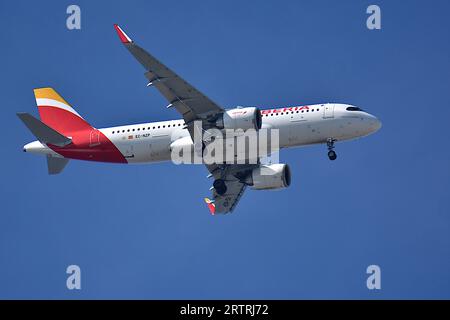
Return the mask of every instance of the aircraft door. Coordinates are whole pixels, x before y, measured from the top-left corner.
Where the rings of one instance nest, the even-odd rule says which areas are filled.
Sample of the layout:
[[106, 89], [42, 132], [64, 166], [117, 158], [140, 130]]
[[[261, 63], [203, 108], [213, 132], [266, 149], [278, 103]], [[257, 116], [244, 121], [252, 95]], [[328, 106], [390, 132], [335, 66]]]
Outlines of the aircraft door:
[[334, 118], [334, 114], [335, 104], [325, 104], [324, 106], [324, 110], [323, 117], [324, 119], [329, 118]]
[[89, 146], [92, 147], [99, 145], [100, 145], [100, 135], [98, 130], [94, 129], [90, 132], [90, 140]]

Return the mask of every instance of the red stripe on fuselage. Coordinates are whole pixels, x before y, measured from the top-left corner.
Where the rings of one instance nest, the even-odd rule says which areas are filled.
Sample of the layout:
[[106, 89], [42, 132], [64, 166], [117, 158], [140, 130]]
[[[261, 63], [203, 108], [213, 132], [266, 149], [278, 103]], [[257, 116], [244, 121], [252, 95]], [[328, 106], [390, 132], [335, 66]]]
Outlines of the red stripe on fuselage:
[[87, 130], [74, 132], [72, 138], [72, 143], [64, 147], [60, 147], [53, 145], [48, 145], [49, 148], [66, 158], [73, 159], [101, 162], [122, 163], [127, 163], [126, 159], [115, 145], [101, 132], [95, 129], [91, 129]]

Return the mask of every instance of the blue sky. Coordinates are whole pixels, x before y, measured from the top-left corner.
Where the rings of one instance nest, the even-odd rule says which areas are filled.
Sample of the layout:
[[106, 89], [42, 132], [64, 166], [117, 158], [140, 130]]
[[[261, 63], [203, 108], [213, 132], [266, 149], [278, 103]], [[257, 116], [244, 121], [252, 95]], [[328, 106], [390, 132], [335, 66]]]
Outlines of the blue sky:
[[[448, 15], [449, 1], [319, 1], [126, 1], [108, 2], [77, 1], [82, 13], [82, 30], [70, 31], [65, 28], [67, 1], [1, 1], [0, 10], [1, 73], [2, 167], [0, 230], [0, 298], [84, 298], [191, 299], [264, 298], [281, 299], [326, 298], [351, 299], [408, 298], [450, 298], [450, 213], [448, 201], [450, 186], [450, 151], [447, 146], [450, 97], [450, 51]], [[290, 164], [294, 179], [290, 188], [279, 192], [247, 191], [233, 215], [211, 217], [203, 202], [211, 183], [204, 167], [163, 164], [132, 166], [71, 161], [61, 176], [47, 176], [45, 158], [22, 153], [22, 145], [35, 139], [14, 115], [20, 110], [37, 114], [32, 88], [51, 85], [96, 127], [178, 118], [157, 91], [147, 88], [142, 68], [118, 41], [112, 23], [120, 23], [133, 39], [219, 104], [229, 108], [238, 105], [277, 106], [341, 101], [360, 106], [382, 119], [383, 129], [368, 138], [337, 145], [338, 161], [329, 162], [324, 145], [283, 151], [281, 161]], [[369, 31], [366, 27], [366, 7], [375, 2], [382, 9], [382, 31]], [[366, 287], [366, 268], [373, 263], [382, 267], [382, 290], [370, 292]], [[77, 263], [82, 270], [82, 291], [66, 290], [66, 266]]]

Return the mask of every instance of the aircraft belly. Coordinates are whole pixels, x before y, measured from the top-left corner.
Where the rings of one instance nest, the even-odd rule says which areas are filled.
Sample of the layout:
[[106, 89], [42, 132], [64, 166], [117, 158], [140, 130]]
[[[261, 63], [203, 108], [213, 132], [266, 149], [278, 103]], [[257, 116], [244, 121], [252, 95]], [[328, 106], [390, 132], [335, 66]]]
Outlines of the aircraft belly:
[[291, 123], [289, 133], [289, 146], [297, 146], [324, 143], [328, 138], [332, 137], [336, 137], [336, 135], [339, 135], [339, 125], [335, 122], [337, 121], [332, 119], [328, 120], [324, 120], [320, 118], [321, 119], [303, 121], [295, 122]]

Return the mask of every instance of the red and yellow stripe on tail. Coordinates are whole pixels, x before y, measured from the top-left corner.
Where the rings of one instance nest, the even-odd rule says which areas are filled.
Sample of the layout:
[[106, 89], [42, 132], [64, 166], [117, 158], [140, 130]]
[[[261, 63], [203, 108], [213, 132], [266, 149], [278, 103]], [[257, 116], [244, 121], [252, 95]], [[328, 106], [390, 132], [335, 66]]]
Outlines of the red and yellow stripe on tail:
[[101, 131], [94, 128], [77, 113], [68, 102], [64, 99], [52, 88], [42, 88], [34, 89], [34, 93], [42, 122], [66, 137], [70, 137], [72, 143], [68, 145], [61, 147], [49, 144], [48, 146], [54, 151], [66, 158], [84, 160], [104, 162], [123, 163], [127, 163], [127, 160], [114, 143]]
[[39, 112], [42, 122], [43, 122], [63, 135], [69, 136], [73, 134], [73, 132], [87, 130], [91, 130], [92, 126], [81, 117], [66, 100], [61, 97], [53, 88], [48, 87], [44, 88], [40, 88], [34, 89], [34, 92]]

